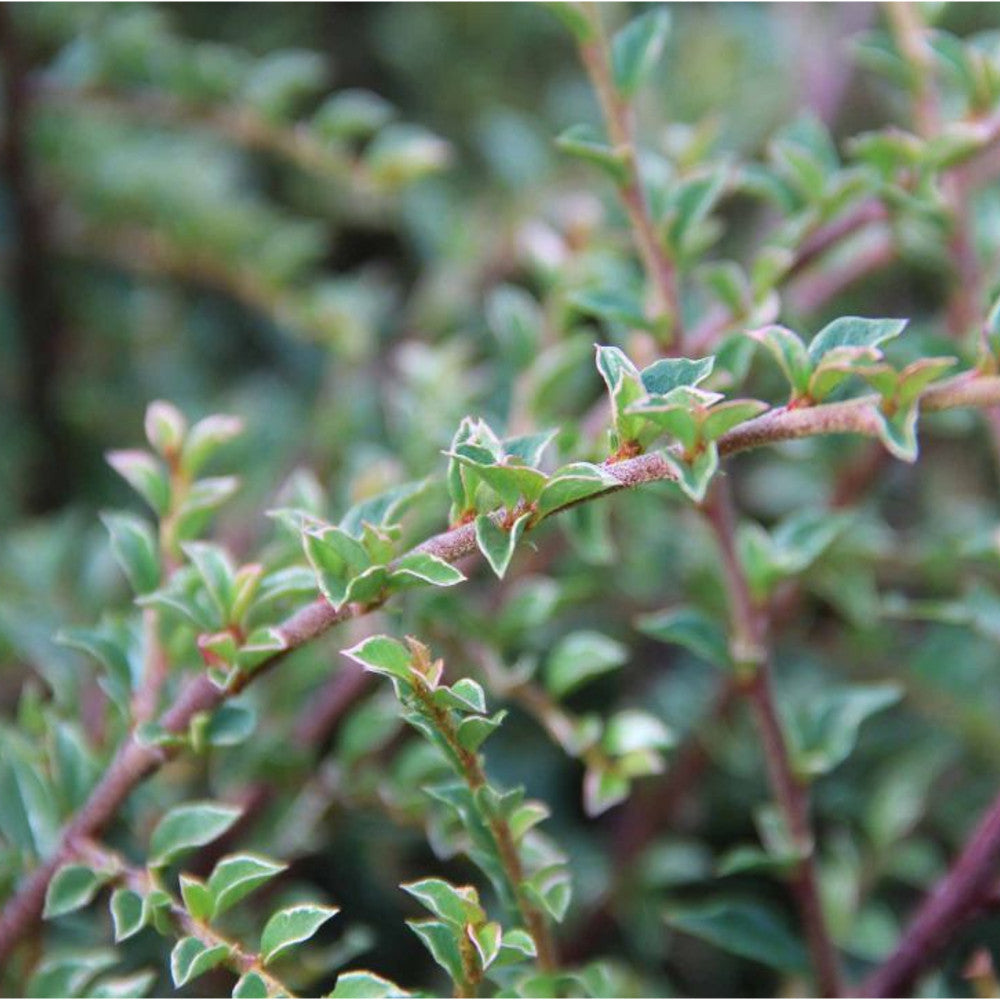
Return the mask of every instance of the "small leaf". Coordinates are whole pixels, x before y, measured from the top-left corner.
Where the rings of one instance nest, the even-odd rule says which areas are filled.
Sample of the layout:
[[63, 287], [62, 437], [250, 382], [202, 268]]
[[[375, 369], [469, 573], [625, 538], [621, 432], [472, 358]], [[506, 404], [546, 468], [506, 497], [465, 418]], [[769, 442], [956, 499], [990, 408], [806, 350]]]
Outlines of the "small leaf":
[[54, 874], [48, 886], [45, 898], [43, 917], [48, 919], [70, 913], [87, 906], [110, 879], [112, 873], [96, 871], [87, 865], [72, 863], [61, 866]]
[[600, 466], [584, 463], [575, 463], [561, 468], [551, 477], [539, 496], [536, 506], [536, 516], [540, 519], [562, 508], [612, 488], [620, 488], [621, 484], [612, 474]]
[[244, 853], [225, 857], [217, 863], [210, 876], [207, 885], [214, 902], [212, 916], [217, 917], [262, 885], [285, 870], [288, 866], [257, 855]]
[[227, 553], [220, 546], [205, 542], [185, 542], [181, 547], [187, 557], [195, 567], [209, 597], [219, 615], [220, 625], [229, 625], [235, 584], [235, 568]]
[[211, 917], [213, 909], [213, 900], [212, 895], [202, 880], [186, 874], [181, 874], [179, 881], [183, 903], [189, 914], [197, 920], [206, 920]]
[[880, 344], [899, 335], [907, 325], [908, 319], [872, 319], [857, 317], [843, 317], [833, 321], [816, 334], [808, 347], [808, 358], [814, 366], [829, 352], [839, 348], [875, 348]]
[[175, 986], [180, 987], [204, 974], [217, 966], [229, 957], [232, 948], [224, 945], [207, 946], [197, 938], [189, 936], [179, 940], [171, 952], [170, 961], [171, 975]]
[[641, 372], [641, 380], [647, 394], [664, 395], [681, 386], [696, 386], [710, 376], [713, 370], [715, 358], [711, 356], [697, 360], [684, 358], [665, 358], [651, 364]]
[[911, 464], [918, 458], [919, 448], [916, 431], [919, 412], [915, 405], [896, 412], [890, 417], [880, 410], [876, 411], [876, 418], [879, 438], [889, 452], [895, 457]]
[[557, 148], [568, 154], [597, 166], [607, 173], [618, 184], [623, 184], [627, 181], [628, 173], [625, 157], [621, 152], [614, 150], [594, 128], [585, 124], [577, 124], [567, 129], [554, 140]]
[[374, 182], [390, 190], [397, 189], [430, 174], [440, 171], [449, 165], [452, 159], [452, 150], [447, 142], [427, 129], [407, 123], [397, 123], [383, 128], [365, 150], [364, 162]]
[[764, 401], [739, 399], [726, 401], [710, 408], [701, 425], [701, 433], [704, 440], [709, 441], [716, 440], [733, 428], [760, 415], [770, 407]]
[[484, 713], [487, 707], [485, 693], [481, 685], [471, 678], [461, 678], [450, 688], [443, 687], [435, 694], [435, 700], [440, 704], [460, 710]]
[[615, 86], [621, 95], [627, 99], [633, 97], [655, 66], [663, 51], [670, 28], [670, 14], [664, 6], [637, 17], [617, 32], [612, 41], [612, 67]]
[[796, 770], [804, 776], [811, 777], [829, 773], [849, 757], [858, 739], [860, 728], [866, 719], [898, 703], [903, 693], [897, 685], [884, 684], [880, 685], [856, 686], [812, 694], [799, 705], [797, 711], [791, 713], [789, 730]]
[[766, 326], [762, 329], [753, 331], [750, 336], [769, 350], [777, 362], [796, 396], [804, 396], [809, 386], [809, 377], [812, 373], [812, 366], [806, 346], [799, 335], [782, 326]]
[[327, 525], [319, 528], [309, 528], [303, 532], [302, 539], [305, 555], [316, 574], [318, 583], [324, 595], [336, 608], [346, 602], [350, 582], [370, 568], [371, 559], [360, 541], [336, 526]]
[[165, 470], [159, 461], [146, 452], [135, 450], [110, 451], [106, 456], [108, 462], [146, 501], [155, 513], [161, 517], [167, 513], [170, 503], [170, 486]]
[[310, 939], [319, 929], [326, 922], [339, 912], [338, 908], [313, 904], [300, 904], [277, 912], [268, 921], [262, 933], [260, 946], [261, 960], [267, 965], [277, 956], [294, 945]]
[[572, 887], [569, 874], [563, 864], [555, 864], [539, 871], [523, 884], [524, 888], [556, 922], [561, 922], [567, 913], [572, 896]]
[[161, 457], [172, 458], [179, 453], [187, 431], [186, 421], [178, 409], [171, 403], [157, 399], [147, 407], [144, 423], [145, 434], [148, 442]]
[[222, 446], [240, 435], [243, 430], [243, 422], [237, 417], [216, 414], [205, 418], [194, 425], [188, 435], [181, 454], [180, 465], [183, 472], [190, 477], [194, 477]]
[[503, 937], [501, 925], [495, 922], [489, 922], [475, 927], [471, 926], [467, 927], [467, 933], [477, 951], [482, 969], [487, 971], [499, 954]]
[[343, 972], [337, 978], [334, 990], [327, 996], [336, 1000], [379, 1000], [379, 998], [409, 998], [413, 995], [402, 989], [393, 982], [368, 971]]
[[465, 977], [461, 953], [456, 938], [456, 933], [462, 933], [442, 921], [430, 920], [407, 920], [407, 925], [421, 940], [439, 966], [443, 968], [455, 983], [464, 983]]
[[146, 900], [135, 891], [125, 888], [119, 888], [111, 895], [110, 906], [114, 928], [114, 938], [116, 942], [127, 940], [141, 931], [148, 921], [149, 914]]
[[709, 442], [703, 446], [693, 458], [689, 460], [669, 451], [662, 452], [663, 457], [676, 472], [678, 484], [686, 495], [695, 503], [699, 504], [704, 500], [709, 485], [718, 467], [718, 451], [714, 442]]
[[270, 996], [266, 981], [257, 972], [251, 971], [244, 974], [238, 981], [234, 987], [232, 993], [232, 998], [247, 998], [247, 1000], [261, 1000]]
[[584, 811], [588, 817], [595, 817], [624, 801], [628, 797], [630, 790], [630, 780], [615, 769], [602, 766], [590, 766], [584, 775], [583, 791]]
[[708, 942], [728, 952], [783, 971], [806, 974], [809, 967], [807, 956], [801, 943], [783, 923], [768, 909], [760, 905], [734, 900], [684, 906], [673, 906], [665, 913], [667, 923], [675, 929]]
[[489, 515], [479, 515], [475, 521], [475, 531], [477, 546], [486, 558], [495, 574], [502, 579], [510, 563], [519, 540], [533, 514], [529, 511], [518, 516], [508, 531], [496, 524]]
[[622, 756], [639, 751], [653, 750], [657, 751], [669, 749], [676, 744], [676, 738], [672, 732], [661, 720], [646, 712], [634, 709], [626, 709], [616, 713], [611, 717], [606, 725], [602, 742], [605, 750], [613, 756]]
[[454, 886], [440, 878], [427, 878], [401, 885], [402, 889], [422, 903], [428, 910], [441, 920], [460, 928], [468, 923], [481, 921], [483, 917], [483, 911], [480, 905], [477, 891], [472, 886]]
[[366, 639], [350, 649], [343, 651], [343, 654], [373, 672], [407, 681], [411, 680], [411, 653], [402, 643], [387, 636], [375, 636]]
[[595, 678], [615, 670], [627, 661], [629, 654], [626, 647], [609, 637], [594, 631], [585, 630], [571, 633], [563, 638], [553, 650], [546, 661], [544, 675], [546, 687], [556, 698], [562, 698]]
[[682, 607], [644, 616], [637, 619], [636, 626], [644, 633], [663, 642], [681, 645], [696, 655], [719, 667], [727, 667], [730, 661], [728, 646], [725, 634], [718, 624], [701, 612], [693, 608]]
[[206, 745], [220, 747], [235, 746], [244, 742], [253, 734], [257, 719], [256, 711], [252, 706], [232, 703], [222, 705], [212, 713], [205, 730], [204, 736]]
[[106, 512], [101, 514], [101, 519], [110, 534], [112, 551], [136, 594], [147, 594], [159, 586], [161, 574], [159, 549], [156, 537], [147, 522], [140, 518], [124, 512]]
[[156, 981], [157, 973], [151, 970], [141, 970], [120, 976], [106, 976], [92, 983], [87, 990], [87, 995], [94, 1000], [115, 1000], [119, 998], [123, 1000], [132, 1000], [137, 997], [145, 997]]
[[457, 731], [457, 739], [463, 748], [473, 753], [477, 751], [482, 744], [499, 726], [507, 714], [505, 710], [500, 710], [490, 717], [472, 716], [465, 719], [459, 724]]
[[241, 815], [242, 809], [208, 801], [188, 803], [171, 809], [159, 822], [153, 832], [150, 843], [150, 864], [155, 867], [166, 865], [182, 854], [212, 842], [228, 830]]
[[424, 552], [414, 552], [394, 562], [390, 578], [393, 583], [406, 583], [427, 584], [442, 587], [447, 587], [463, 582], [466, 578], [462, 572], [446, 561], [432, 554]]

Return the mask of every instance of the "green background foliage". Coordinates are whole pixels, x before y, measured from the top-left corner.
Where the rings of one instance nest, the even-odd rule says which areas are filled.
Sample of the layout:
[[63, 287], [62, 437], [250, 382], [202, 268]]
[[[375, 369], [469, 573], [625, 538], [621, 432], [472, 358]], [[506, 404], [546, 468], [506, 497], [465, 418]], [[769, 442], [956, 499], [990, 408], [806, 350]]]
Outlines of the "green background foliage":
[[[3, 172], [0, 181], [0, 915], [0, 989], [11, 995], [505, 995], [538, 996], [759, 995], [846, 991], [908, 943], [908, 919], [951, 866], [998, 787], [1000, 556], [997, 531], [1000, 58], [995, 5], [610, 5], [601, 11], [567, 4], [26, 4], [1, 13]], [[949, 937], [915, 988], [929, 994], [996, 990], [993, 866], [949, 924]], [[128, 779], [110, 814], [72, 836], [106, 774]], [[40, 924], [15, 912], [32, 883]]]

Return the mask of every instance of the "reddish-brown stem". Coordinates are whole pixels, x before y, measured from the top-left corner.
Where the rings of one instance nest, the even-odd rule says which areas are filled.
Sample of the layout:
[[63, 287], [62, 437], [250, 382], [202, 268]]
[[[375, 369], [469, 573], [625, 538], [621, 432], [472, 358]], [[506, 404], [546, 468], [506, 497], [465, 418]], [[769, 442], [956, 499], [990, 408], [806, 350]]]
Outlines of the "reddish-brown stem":
[[1000, 796], [988, 808], [949, 872], [929, 894], [904, 932], [894, 952], [865, 982], [862, 988], [862, 995], [874, 997], [900, 997], [908, 992], [918, 976], [934, 959], [956, 929], [994, 889], [997, 862], [1000, 855]]
[[[86, 804], [64, 830], [57, 851], [27, 878], [0, 915], [0, 964], [40, 916], [48, 881], [79, 839], [98, 835], [112, 820], [132, 789], [177, 752], [141, 744], [130, 735], [120, 748]], [[158, 723], [169, 732], [184, 733], [196, 714], [211, 711], [277, 664], [290, 652], [318, 638], [334, 625], [369, 612], [372, 606], [351, 604], [336, 609], [324, 599], [316, 599], [276, 628], [286, 647], [225, 692], [200, 673], [185, 683], [172, 706], [161, 715]], [[851, 433], [877, 437], [876, 398], [871, 396], [843, 402], [792, 410], [778, 408], [733, 429], [717, 441], [721, 456], [787, 440], [832, 433]], [[927, 411], [1000, 405], [1000, 377], [967, 373], [933, 386], [921, 396], [921, 407]], [[642, 455], [605, 467], [619, 483], [591, 499], [650, 482], [675, 479], [674, 467], [659, 453]], [[416, 548], [452, 563], [476, 551], [474, 525], [460, 526], [426, 540]]]
[[730, 645], [740, 689], [750, 705], [760, 737], [771, 789], [799, 857], [792, 872], [791, 884], [802, 923], [817, 983], [822, 995], [832, 997], [843, 995], [839, 963], [823, 912], [815, 861], [815, 845], [811, 826], [808, 788], [794, 771], [789, 749], [776, 708], [771, 673], [767, 618], [765, 610], [754, 601], [736, 548], [734, 514], [727, 480], [719, 478], [702, 509], [719, 548], [730, 613]]

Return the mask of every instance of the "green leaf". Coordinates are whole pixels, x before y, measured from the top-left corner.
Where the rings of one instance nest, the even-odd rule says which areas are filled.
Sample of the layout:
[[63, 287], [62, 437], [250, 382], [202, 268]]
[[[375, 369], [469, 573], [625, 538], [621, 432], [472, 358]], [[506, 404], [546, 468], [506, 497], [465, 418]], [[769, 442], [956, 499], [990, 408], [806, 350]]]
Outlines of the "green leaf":
[[539, 496], [536, 506], [536, 516], [540, 519], [562, 508], [612, 488], [618, 488], [622, 485], [610, 472], [600, 466], [580, 462], [568, 465], [561, 468], [551, 477]]
[[99, 949], [71, 949], [57, 951], [43, 958], [28, 981], [25, 991], [25, 996], [45, 998], [58, 998], [82, 996], [96, 977], [119, 961], [117, 954], [112, 949], [103, 948]]
[[727, 667], [730, 662], [729, 650], [725, 633], [720, 626], [706, 615], [694, 608], [680, 607], [662, 612], [643, 616], [638, 619], [636, 624], [640, 631], [663, 642], [680, 645], [716, 666]]
[[718, 467], [718, 451], [714, 442], [709, 442], [702, 447], [693, 458], [689, 460], [673, 452], [665, 451], [661, 453], [666, 461], [676, 471], [678, 484], [686, 495], [694, 502], [700, 504], [704, 499], [709, 485]]
[[454, 886], [444, 880], [437, 878], [427, 878], [401, 885], [402, 889], [422, 903], [430, 912], [446, 923], [462, 928], [468, 923], [480, 922], [483, 918], [483, 911], [480, 905], [477, 891], [471, 886]]
[[685, 906], [670, 906], [665, 915], [667, 923], [675, 929], [705, 941], [728, 952], [786, 972], [808, 974], [809, 964], [803, 945], [770, 909], [758, 904], [736, 900], [728, 900]]
[[640, 377], [643, 386], [648, 394], [664, 395], [681, 386], [696, 386], [711, 375], [715, 361], [713, 355], [702, 359], [672, 358], [660, 359], [642, 370]]
[[701, 435], [705, 441], [715, 441], [733, 428], [760, 415], [770, 407], [763, 401], [747, 399], [736, 399], [726, 401], [711, 407], [701, 424]]
[[232, 993], [232, 998], [248, 998], [248, 1000], [261, 1000], [270, 996], [266, 981], [258, 973], [251, 971], [244, 974], [238, 981], [234, 987]]
[[917, 406], [913, 405], [888, 416], [881, 410], [875, 411], [879, 439], [894, 457], [909, 463], [915, 462], [919, 454], [919, 448], [916, 431], [919, 413]]
[[370, 567], [371, 561], [361, 542], [340, 528], [332, 525], [317, 528], [308, 528], [301, 534], [306, 557], [315, 571], [320, 588], [326, 598], [337, 608], [347, 601], [350, 582]]
[[166, 813], [154, 830], [151, 837], [149, 863], [156, 868], [166, 865], [182, 854], [211, 842], [226, 832], [236, 821], [243, 811], [239, 808], [208, 801], [196, 801], [175, 807]]
[[114, 928], [114, 941], [119, 942], [130, 938], [141, 931], [148, 921], [149, 913], [145, 898], [132, 890], [125, 888], [119, 888], [113, 892], [110, 902], [110, 907]]
[[360, 538], [363, 532], [364, 525], [368, 524], [375, 528], [386, 528], [396, 523], [403, 514], [428, 488], [430, 480], [424, 479], [395, 486], [359, 502], [350, 508], [340, 521], [340, 529], [355, 538]]
[[150, 593], [159, 586], [161, 574], [159, 548], [155, 534], [145, 520], [124, 512], [104, 512], [100, 516], [111, 537], [112, 551], [136, 594]]
[[895, 684], [856, 686], [810, 694], [789, 716], [789, 733], [796, 771], [807, 778], [829, 773], [849, 757], [857, 742], [861, 726], [870, 717], [896, 704], [902, 696], [902, 690]]
[[120, 976], [106, 976], [94, 982], [88, 987], [87, 994], [93, 1000], [114, 1000], [119, 997], [123, 1000], [132, 1000], [137, 997], [146, 997], [156, 981], [158, 975], [152, 970], [141, 970]]
[[327, 996], [336, 1000], [378, 1000], [378, 998], [410, 998], [412, 994], [404, 990], [391, 981], [368, 971], [353, 971], [339, 974], [334, 990]]
[[257, 716], [256, 711], [252, 706], [230, 703], [222, 705], [212, 713], [204, 732], [205, 742], [210, 746], [236, 746], [246, 741], [253, 733], [256, 726]]
[[194, 566], [215, 609], [218, 613], [220, 625], [229, 625], [234, 592], [236, 570], [229, 556], [220, 546], [205, 542], [185, 542], [181, 547], [185, 554]]
[[652, 323], [646, 316], [644, 306], [639, 292], [621, 287], [613, 288], [586, 288], [572, 293], [568, 297], [570, 304], [585, 314], [596, 317], [606, 323], [623, 325], [632, 328], [645, 329], [651, 327]]
[[624, 98], [628, 99], [634, 96], [655, 66], [663, 51], [670, 28], [670, 16], [666, 7], [659, 7], [634, 19], [616, 33], [612, 41], [612, 68], [615, 87]]
[[216, 967], [228, 958], [232, 948], [223, 944], [208, 946], [195, 937], [190, 936], [180, 939], [171, 952], [170, 961], [171, 974], [174, 984], [178, 988], [195, 979]]
[[569, 155], [590, 163], [600, 168], [612, 178], [616, 184], [624, 184], [628, 178], [628, 171], [624, 154], [611, 148], [604, 138], [591, 126], [584, 124], [577, 124], [569, 128], [559, 135], [555, 141], [557, 148]]
[[169, 459], [179, 454], [187, 431], [186, 421], [180, 411], [171, 403], [157, 399], [148, 405], [144, 421], [144, 428], [147, 441], [161, 457]]
[[414, 552], [394, 562], [390, 578], [391, 583], [431, 584], [435, 586], [446, 587], [463, 582], [466, 578], [462, 572], [444, 560], [432, 554], [424, 552]]
[[813, 365], [808, 352], [799, 335], [782, 326], [771, 325], [750, 333], [751, 337], [766, 348], [774, 357], [793, 390], [794, 396], [802, 396], [806, 394]]
[[195, 477], [209, 461], [222, 447], [243, 433], [243, 421], [236, 417], [231, 417], [218, 413], [199, 421], [191, 429], [181, 453], [181, 469], [186, 476]]
[[196, 537], [204, 528], [215, 511], [236, 494], [240, 484], [239, 478], [234, 476], [222, 476], [202, 479], [194, 482], [177, 512], [176, 537], [181, 540]]
[[629, 779], [615, 768], [595, 765], [587, 768], [583, 784], [583, 802], [586, 815], [593, 818], [624, 801], [628, 797], [631, 785]]
[[524, 890], [531, 897], [557, 922], [561, 922], [567, 913], [572, 896], [572, 887], [569, 873], [563, 864], [555, 864], [547, 867], [536, 873], [523, 883]]
[[43, 918], [49, 919], [73, 912], [88, 905], [112, 876], [111, 872], [96, 871], [88, 865], [76, 863], [62, 865], [54, 874], [48, 886], [45, 898]]
[[488, 970], [500, 953], [503, 935], [501, 925], [496, 922], [490, 922], [474, 927], [469, 927], [467, 933], [476, 949], [483, 970]]
[[875, 348], [880, 344], [899, 335], [909, 322], [905, 319], [872, 319], [857, 317], [843, 317], [833, 321], [816, 334], [808, 347], [808, 358], [814, 366], [828, 353], [839, 348]]
[[261, 959], [266, 965], [287, 949], [311, 938], [321, 926], [339, 912], [339, 908], [313, 904], [300, 904], [277, 912], [268, 921], [262, 933], [260, 947]]
[[454, 983], [463, 983], [465, 979], [462, 957], [456, 938], [457, 931], [449, 925], [440, 921], [427, 919], [429, 920], [407, 920], [407, 925], [421, 940], [439, 966], [443, 968]]
[[448, 166], [452, 159], [452, 150], [447, 142], [425, 128], [407, 123], [393, 123], [382, 129], [365, 151], [364, 161], [375, 183], [391, 190], [410, 184], [430, 174], [439, 172]]
[[323, 102], [313, 117], [312, 124], [317, 133], [329, 140], [363, 140], [372, 136], [395, 116], [395, 110], [391, 104], [380, 96], [370, 91], [362, 89], [347, 89], [332, 95]]
[[574, 2], [564, 2], [564, 0], [547, 0], [544, 5], [580, 43], [585, 43], [593, 39], [595, 33], [593, 25], [586, 15], [581, 4]]
[[170, 503], [170, 487], [167, 475], [161, 463], [151, 455], [145, 452], [136, 450], [111, 451], [105, 456], [108, 462], [146, 501], [155, 513], [161, 517], [167, 513]]
[[212, 916], [216, 918], [258, 888], [285, 870], [288, 866], [254, 854], [244, 853], [225, 857], [217, 863], [208, 880], [207, 886], [214, 902]]
[[189, 914], [197, 920], [206, 920], [211, 917], [213, 909], [213, 899], [204, 882], [190, 875], [182, 874], [179, 881], [183, 903]]
[[547, 658], [544, 669], [545, 686], [556, 698], [562, 698], [598, 677], [613, 671], [628, 661], [629, 654], [628, 649], [620, 643], [598, 632], [585, 630], [570, 633], [562, 638]]
[[475, 753], [482, 744], [499, 726], [507, 714], [505, 710], [500, 710], [490, 717], [474, 716], [464, 719], [459, 725], [457, 731], [458, 742], [467, 750]]
[[443, 687], [436, 692], [435, 700], [440, 704], [463, 711], [485, 712], [487, 707], [485, 693], [481, 685], [471, 678], [461, 678], [451, 688]]
[[486, 558], [495, 574], [502, 579], [510, 563], [519, 540], [533, 515], [528, 511], [516, 518], [508, 531], [497, 525], [489, 515], [478, 515], [475, 521], [475, 531], [477, 546]]
[[368, 638], [348, 650], [344, 650], [343, 654], [361, 665], [367, 670], [406, 681], [411, 680], [411, 653], [403, 644], [387, 636], [380, 635]]
[[625, 709], [614, 714], [606, 725], [602, 741], [605, 751], [614, 756], [621, 756], [641, 751], [653, 750], [655, 751], [666, 750], [676, 745], [676, 738], [672, 731], [659, 719], [649, 713], [634, 709]]

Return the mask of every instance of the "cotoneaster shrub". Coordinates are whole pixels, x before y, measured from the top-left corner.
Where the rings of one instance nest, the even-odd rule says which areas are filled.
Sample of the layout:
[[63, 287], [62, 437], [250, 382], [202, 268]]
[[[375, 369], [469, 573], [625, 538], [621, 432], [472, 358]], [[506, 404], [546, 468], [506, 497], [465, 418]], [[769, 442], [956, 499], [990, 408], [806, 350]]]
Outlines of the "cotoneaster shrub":
[[[161, 7], [26, 5], [1, 11], [9, 270], [5, 300], [24, 384], [3, 442], [9, 528], [0, 544], [0, 641], [6, 709], [0, 737], [0, 983], [9, 995], [576, 996], [993, 993], [1000, 826], [996, 675], [1000, 570], [996, 466], [1000, 425], [997, 150], [1000, 133], [1000, 35], [929, 9], [893, 3], [843, 34], [847, 8], [710, 10], [564, 4], [458, 14], [424, 4], [375, 23], [388, 58], [432, 106], [487, 120], [478, 133], [464, 119], [422, 128], [368, 89], [330, 90], [322, 56], [272, 39], [309, 35], [290, 12], [237, 7], [220, 40], [193, 14], [186, 34]], [[520, 68], [553, 105], [488, 117], [489, 93]], [[795, 55], [807, 87], [781, 77], [783, 50], [752, 54], [765, 28]], [[101, 508], [99, 530], [82, 513], [116, 474], [135, 492]], [[830, 128], [852, 82], [866, 88], [850, 136]], [[589, 118], [546, 142], [539, 126], [569, 109]], [[94, 473], [89, 452], [106, 440], [109, 471]], [[77, 513], [54, 513], [81, 482]]]

